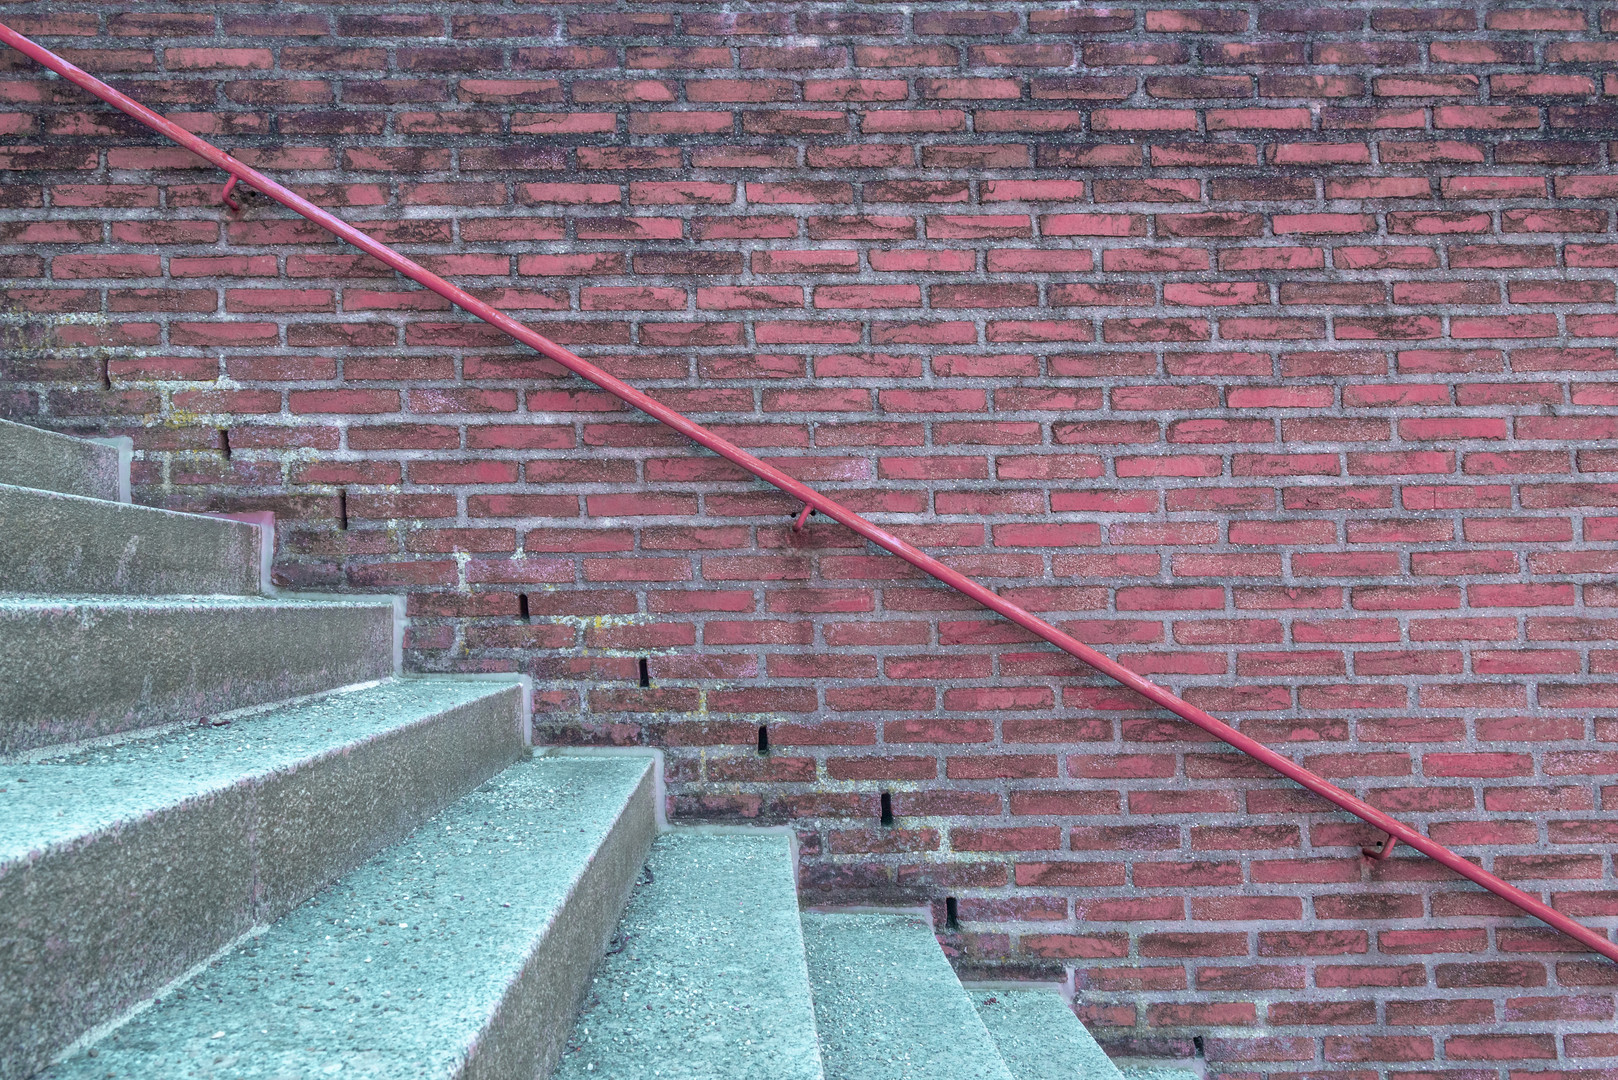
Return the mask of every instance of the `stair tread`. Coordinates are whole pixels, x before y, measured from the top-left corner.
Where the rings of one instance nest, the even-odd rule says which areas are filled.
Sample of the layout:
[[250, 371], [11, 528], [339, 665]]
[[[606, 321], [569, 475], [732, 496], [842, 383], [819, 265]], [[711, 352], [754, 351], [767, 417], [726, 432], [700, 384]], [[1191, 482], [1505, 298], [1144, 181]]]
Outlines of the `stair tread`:
[[0, 591], [24, 593], [205, 593], [254, 594], [260, 590], [260, 534], [256, 525], [73, 494], [0, 483], [0, 516], [8, 525], [0, 534]]
[[708, 835], [678, 832], [659, 837], [648, 861], [648, 875], [627, 906], [609, 954], [604, 957], [553, 1080], [624, 1080], [657, 1077], [667, 1080], [821, 1080], [822, 1075], [788, 839], [782, 835]]
[[69, 843], [127, 820], [296, 766], [432, 715], [510, 689], [499, 682], [425, 678], [387, 680], [253, 712], [221, 726], [189, 725], [106, 745], [62, 748], [33, 761], [0, 766], [0, 867], [51, 844]]
[[1120, 1072], [1057, 992], [1031, 989], [973, 991], [972, 998], [980, 1016], [991, 1035], [1014, 1080], [1121, 1080]]
[[940, 948], [929, 921], [919, 915], [804, 912], [802, 919], [826, 1080], [1013, 1080], [989, 1033]]
[[53, 1080], [98, 1080], [112, 1072], [122, 1080], [187, 1076], [278, 1077], [332, 1074], [379, 1078], [457, 1075], [502, 1004], [630, 800], [648, 782], [649, 762], [640, 758], [539, 758], [513, 766], [450, 807], [401, 843], [381, 853], [254, 938], [245, 941], [96, 1044], [97, 1057], [80, 1054], [40, 1074]]

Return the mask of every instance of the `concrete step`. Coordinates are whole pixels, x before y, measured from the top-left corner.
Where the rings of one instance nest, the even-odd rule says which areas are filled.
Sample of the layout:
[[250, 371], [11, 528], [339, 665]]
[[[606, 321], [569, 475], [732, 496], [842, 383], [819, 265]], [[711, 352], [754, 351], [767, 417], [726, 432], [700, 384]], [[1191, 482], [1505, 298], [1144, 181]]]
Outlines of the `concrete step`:
[[1123, 1061], [1118, 1068], [1124, 1080], [1202, 1080], [1202, 1073], [1195, 1069], [1167, 1064], [1131, 1064]]
[[1030, 989], [999, 989], [991, 991], [975, 990], [971, 992], [973, 1002], [1014, 1080], [1122, 1080], [1121, 1074], [1060, 995], [1054, 991]]
[[186, 721], [389, 676], [394, 672], [394, 609], [392, 599], [350, 598], [319, 601], [246, 597], [0, 596], [0, 754], [14, 754], [34, 748], [178, 721]]
[[553, 1080], [823, 1080], [798, 913], [790, 845], [785, 835], [710, 835], [679, 831], [658, 838], [642, 881], [626, 909], [613, 942], [596, 975]]
[[646, 856], [655, 830], [652, 765], [648, 759], [563, 757], [536, 759], [514, 765], [257, 936], [244, 940], [93, 1045], [40, 1074], [51, 1080], [172, 1080], [179, 1077], [363, 1077], [375, 1080], [432, 1077], [539, 1077], [551, 1068], [589, 976]]
[[14, 485], [116, 501], [128, 501], [128, 449], [106, 443], [74, 438], [7, 421], [0, 421], [0, 484]]
[[157, 990], [249, 929], [282, 916], [321, 887], [405, 835], [524, 754], [520, 685], [472, 679], [414, 678], [385, 681], [234, 717], [226, 726], [191, 727], [0, 768], [0, 1057], [0, 1076], [25, 1076], [83, 1033]]
[[920, 915], [804, 912], [802, 922], [826, 1080], [1013, 1080], [994, 1042], [940, 948], [928, 919]]
[[4, 484], [0, 486], [0, 592], [53, 594], [70, 593], [135, 594], [258, 594], [261, 588], [260, 529], [245, 523]]

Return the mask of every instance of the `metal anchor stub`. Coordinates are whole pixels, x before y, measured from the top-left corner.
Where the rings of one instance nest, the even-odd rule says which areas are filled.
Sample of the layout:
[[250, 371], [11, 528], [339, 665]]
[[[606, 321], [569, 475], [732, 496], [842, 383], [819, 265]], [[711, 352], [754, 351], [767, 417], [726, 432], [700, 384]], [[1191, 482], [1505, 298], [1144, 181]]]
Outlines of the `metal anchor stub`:
[[1376, 861], [1381, 861], [1386, 859], [1390, 856], [1398, 842], [1393, 836], [1389, 835], [1378, 841], [1372, 846], [1362, 848], [1362, 852], [1366, 857]]

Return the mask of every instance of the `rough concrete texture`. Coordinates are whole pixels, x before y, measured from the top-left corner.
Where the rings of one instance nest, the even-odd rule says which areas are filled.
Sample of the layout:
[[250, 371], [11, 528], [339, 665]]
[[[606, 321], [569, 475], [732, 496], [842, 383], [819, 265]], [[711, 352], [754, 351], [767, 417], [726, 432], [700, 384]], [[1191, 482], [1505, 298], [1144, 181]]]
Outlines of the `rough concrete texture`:
[[233, 720], [227, 727], [192, 727], [30, 764], [0, 765], [0, 972], [0, 1076], [27, 1075], [86, 1029], [107, 1020], [220, 948], [251, 926], [275, 920], [318, 889], [428, 819], [520, 756], [519, 687], [471, 680], [408, 679], [347, 691]]
[[972, 1001], [1014, 1080], [1121, 1080], [1120, 1073], [1058, 992], [1031, 990], [972, 991]]
[[149, 598], [86, 596], [66, 598], [0, 597], [0, 754], [181, 720], [189, 720], [392, 675], [393, 605], [367, 598], [315, 601], [220, 596]]
[[826, 1080], [1013, 1080], [989, 1033], [940, 948], [928, 920], [909, 914], [835, 914], [804, 912], [802, 923]]
[[257, 594], [261, 588], [261, 531], [251, 524], [0, 484], [0, 584], [0, 592], [32, 593], [175, 594]]
[[0, 421], [0, 483], [117, 501], [120, 493], [120, 452], [116, 447], [74, 438], [7, 421]]
[[1199, 1073], [1194, 1070], [1161, 1065], [1140, 1065], [1120, 1064], [1117, 1068], [1125, 1080], [1200, 1080]]
[[513, 766], [256, 937], [244, 943], [97, 1044], [95, 1057], [81, 1054], [41, 1074], [54, 1080], [174, 1080], [179, 1077], [286, 1078], [536, 1077], [547, 1072], [593, 965], [653, 837], [650, 763], [644, 759], [540, 759]]
[[554, 1080], [745, 1080], [819, 1080], [823, 1077], [788, 840], [782, 835], [703, 835], [678, 832], [662, 836], [654, 847], [642, 881], [627, 909], [592, 985]]

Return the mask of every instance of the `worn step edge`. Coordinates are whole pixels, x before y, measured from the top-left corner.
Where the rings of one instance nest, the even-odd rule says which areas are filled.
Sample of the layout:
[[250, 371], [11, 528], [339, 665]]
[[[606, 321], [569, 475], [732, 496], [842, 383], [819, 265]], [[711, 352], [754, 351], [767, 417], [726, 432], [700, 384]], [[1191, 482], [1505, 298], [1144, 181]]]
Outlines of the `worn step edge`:
[[0, 560], [0, 592], [31, 593], [172, 594], [258, 594], [261, 584], [261, 531], [251, 524], [29, 488], [0, 484]]
[[1009, 988], [982, 989], [974, 987], [969, 990], [974, 1005], [1014, 1080], [1122, 1080], [1121, 1074], [1069, 1006], [1059, 989]]
[[0, 972], [0, 1076], [26, 1075], [91, 1027], [104, 1022], [253, 927], [277, 919], [327, 883], [409, 832], [522, 755], [520, 685], [431, 678], [390, 680], [231, 720], [228, 727], [187, 728], [34, 763], [0, 766]]
[[791, 843], [786, 835], [756, 831], [752, 835], [677, 829], [658, 838], [647, 861], [647, 871], [618, 924], [613, 947], [599, 967], [553, 1080], [744, 1080], [823, 1080], [819, 1046], [798, 912]]
[[1013, 1080], [988, 1031], [939, 946], [929, 919], [921, 915], [804, 911], [802, 921], [826, 1080]]
[[45, 746], [219, 713], [390, 676], [396, 672], [395, 604], [392, 598], [347, 597], [319, 600], [225, 596], [131, 597], [109, 596], [37, 597], [0, 595], [0, 754], [14, 754]]
[[128, 438], [92, 440], [77, 438], [0, 419], [0, 483], [24, 486], [115, 501], [128, 501], [128, 465], [132, 452], [132, 442]]
[[427, 1077], [535, 1077], [547, 1074], [569, 1029], [585, 986], [655, 836], [649, 762], [624, 759], [544, 758], [518, 763], [448, 808], [404, 841], [383, 852], [129, 1019], [89, 1048], [40, 1074], [51, 1080], [101, 1080], [110, 1071], [122, 1080], [167, 1080], [179, 1076], [360, 1076], [382, 1080]]

